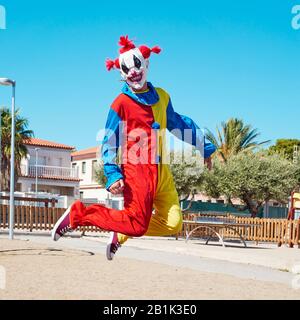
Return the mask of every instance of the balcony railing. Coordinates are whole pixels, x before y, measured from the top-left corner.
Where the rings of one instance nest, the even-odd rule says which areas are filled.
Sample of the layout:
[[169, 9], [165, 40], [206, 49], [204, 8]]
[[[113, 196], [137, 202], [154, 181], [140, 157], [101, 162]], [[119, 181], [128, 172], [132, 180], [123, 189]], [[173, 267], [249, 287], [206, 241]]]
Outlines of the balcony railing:
[[36, 165], [38, 166], [32, 165], [22, 165], [21, 168], [21, 174], [24, 176], [36, 177], [35, 176], [41, 177], [54, 178], [60, 178], [64, 179], [71, 178], [79, 178], [78, 169], [74, 168], [62, 167], [52, 166]]

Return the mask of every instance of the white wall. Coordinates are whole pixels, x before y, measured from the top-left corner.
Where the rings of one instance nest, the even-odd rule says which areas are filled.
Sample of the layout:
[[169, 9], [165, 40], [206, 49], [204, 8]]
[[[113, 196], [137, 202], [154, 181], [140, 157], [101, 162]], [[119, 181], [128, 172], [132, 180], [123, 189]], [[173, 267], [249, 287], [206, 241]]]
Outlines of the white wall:
[[[97, 185], [97, 181], [93, 181], [92, 176], [93, 169], [92, 168], [93, 161], [98, 161], [97, 158], [92, 158], [94, 159], [89, 159], [74, 161], [72, 162], [73, 166], [75, 164], [78, 169], [79, 175], [80, 180], [81, 178], [80, 186], [91, 185]], [[84, 174], [82, 171], [83, 163], [85, 162], [86, 164], [86, 170]]]
[[[79, 182], [77, 181], [68, 181], [60, 180], [42, 179], [38, 179], [38, 185], [44, 185], [49, 186], [50, 189], [53, 188], [53, 190], [59, 189], [61, 187], [69, 187], [74, 189], [74, 196], [75, 198], [79, 198]], [[18, 182], [21, 186], [21, 190], [19, 191], [26, 192], [35, 191], [35, 178], [29, 178], [19, 177]], [[56, 193], [55, 190], [54, 193]]]
[[[48, 166], [71, 168], [71, 150], [60, 149], [54, 148], [38, 147], [38, 164]], [[43, 179], [38, 179], [38, 184], [40, 185], [49, 186], [49, 190], [53, 191], [54, 194], [62, 187], [68, 187], [74, 189], [74, 197], [68, 196], [70, 201], [75, 198], [79, 199], [79, 181], [74, 181]], [[28, 178], [20, 177], [17, 183], [21, 184], [21, 191], [24, 192], [35, 191], [35, 178]], [[35, 165], [35, 160], [36, 154], [35, 150], [36, 146], [27, 145], [28, 154], [26, 158], [22, 159], [21, 166]]]
[[82, 189], [81, 187], [80, 192], [84, 193], [83, 194], [83, 198], [86, 199], [97, 199], [103, 201], [108, 198], [107, 197], [108, 193], [105, 188], [97, 189], [99, 188], [89, 189]]
[[[70, 168], [71, 166], [71, 150], [59, 149], [53, 148], [37, 147], [39, 148], [38, 153], [38, 164], [40, 165], [53, 166], [65, 167]], [[35, 146], [29, 146], [31, 145], [27, 146], [28, 152], [28, 157], [27, 162], [25, 158], [24, 161], [30, 164], [31, 165], [35, 165], [35, 158], [36, 154], [35, 150]]]
[[[73, 166], [75, 164], [78, 169], [80, 181], [80, 193], [82, 194], [82, 198], [87, 199], [98, 199], [99, 201], [103, 201], [108, 198], [107, 197], [108, 192], [107, 192], [105, 188], [101, 187], [100, 189], [100, 185], [95, 181], [94, 182], [92, 178], [93, 172], [93, 161], [97, 161], [98, 165], [100, 163], [99, 162], [98, 158], [90, 158], [92, 159], [87, 159], [74, 161], [72, 162]], [[85, 161], [86, 165], [86, 171], [84, 174], [82, 171], [82, 166]]]

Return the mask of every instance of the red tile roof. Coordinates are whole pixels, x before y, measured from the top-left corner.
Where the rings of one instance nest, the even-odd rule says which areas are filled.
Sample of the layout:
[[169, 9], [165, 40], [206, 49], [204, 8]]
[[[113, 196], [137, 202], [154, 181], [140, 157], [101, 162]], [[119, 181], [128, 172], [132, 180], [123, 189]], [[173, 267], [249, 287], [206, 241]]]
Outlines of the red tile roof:
[[74, 150], [75, 148], [76, 147], [66, 145], [59, 143], [54, 142], [46, 140], [44, 140], [36, 138], [32, 138], [25, 140], [25, 145], [39, 146], [43, 147], [54, 148], [70, 150]]
[[72, 162], [77, 161], [93, 159], [96, 159], [100, 157], [100, 148], [98, 145], [97, 147], [93, 147], [86, 149], [78, 151], [73, 152], [71, 155]]
[[72, 157], [80, 156], [89, 154], [93, 154], [96, 153], [96, 155], [99, 151], [99, 146], [95, 146], [97, 147], [92, 147], [87, 149], [76, 151], [71, 154]]

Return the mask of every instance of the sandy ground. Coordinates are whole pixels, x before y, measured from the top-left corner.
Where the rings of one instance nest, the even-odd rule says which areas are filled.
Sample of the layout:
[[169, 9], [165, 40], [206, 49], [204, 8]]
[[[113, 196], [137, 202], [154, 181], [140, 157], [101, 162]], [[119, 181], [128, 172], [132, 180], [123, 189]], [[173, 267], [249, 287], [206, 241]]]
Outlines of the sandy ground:
[[[227, 247], [225, 248], [215, 242], [204, 246], [205, 240], [190, 240], [186, 243], [183, 238], [176, 241], [169, 238], [145, 237], [128, 240], [126, 246], [128, 247], [153, 250], [163, 252], [176, 253], [185, 256], [191, 256], [228, 261], [237, 263], [248, 264], [267, 267], [279, 270], [289, 271], [291, 272], [295, 266], [300, 266], [300, 250], [295, 246], [294, 250], [286, 246], [278, 247], [277, 244], [269, 243], [259, 243], [258, 245], [254, 242], [247, 242], [248, 247], [244, 248], [239, 241], [226, 243]], [[105, 244], [107, 241], [107, 234], [102, 233], [100, 236], [91, 233], [86, 238], [92, 241], [97, 241]]]
[[[103, 252], [104, 244], [99, 252], [95, 250], [92, 241], [81, 239], [72, 239], [66, 240], [65, 245], [50, 242], [48, 237], [26, 237], [19, 240], [10, 241], [1, 235], [0, 240], [0, 299], [155, 299], [300, 299], [300, 290], [295, 290], [287, 283], [280, 283], [276, 281], [266, 281], [249, 279], [221, 273], [205, 272], [187, 267], [180, 267], [157, 262], [145, 261], [120, 256], [112, 262], [107, 261]], [[174, 252], [180, 262], [185, 256], [177, 253], [178, 243], [173, 242]], [[2, 287], [4, 269], [6, 274], [6, 287], [1, 290], [1, 272], [2, 274]], [[147, 257], [152, 255], [153, 261], [157, 251], [152, 250], [150, 255], [147, 250]], [[136, 256], [145, 249], [137, 248], [133, 252]], [[76, 243], [82, 243], [80, 251]], [[208, 260], [213, 264], [217, 260]], [[173, 245], [169, 241], [167, 247]], [[243, 265], [249, 268], [248, 264]]]

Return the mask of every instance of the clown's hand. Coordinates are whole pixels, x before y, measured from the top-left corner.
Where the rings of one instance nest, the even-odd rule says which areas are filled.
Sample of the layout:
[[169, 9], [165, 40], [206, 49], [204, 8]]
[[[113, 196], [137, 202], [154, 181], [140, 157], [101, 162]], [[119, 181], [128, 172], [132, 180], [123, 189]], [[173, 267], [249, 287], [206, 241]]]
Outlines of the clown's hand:
[[109, 189], [110, 192], [115, 195], [120, 194], [123, 192], [124, 188], [124, 183], [123, 179], [118, 180], [117, 182], [113, 183]]
[[209, 158], [204, 159], [204, 163], [207, 167], [209, 171], [210, 170], [212, 169], [212, 161], [211, 157], [207, 157]]

